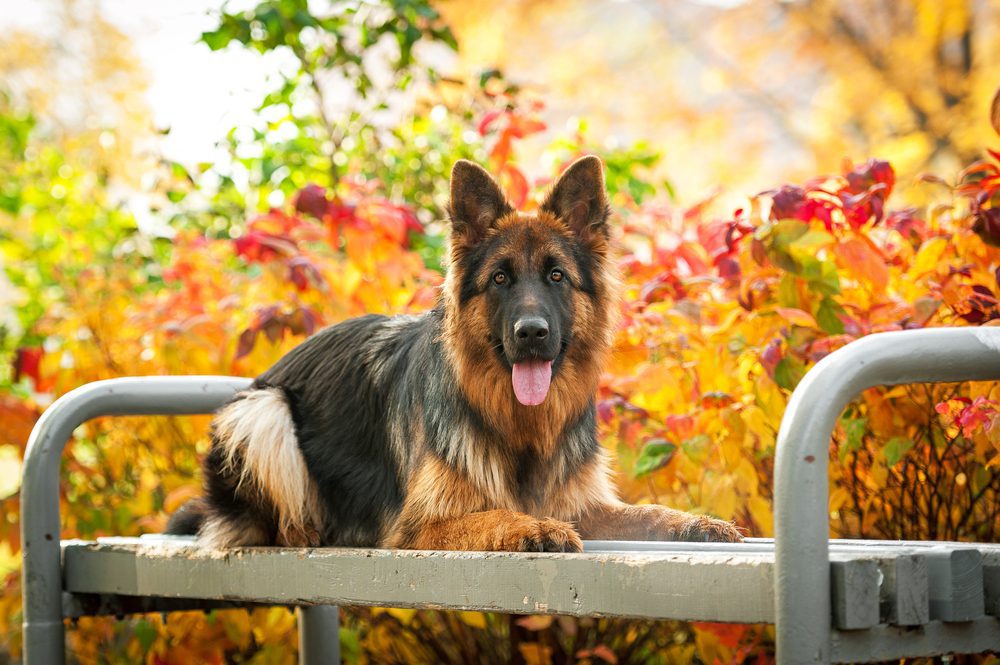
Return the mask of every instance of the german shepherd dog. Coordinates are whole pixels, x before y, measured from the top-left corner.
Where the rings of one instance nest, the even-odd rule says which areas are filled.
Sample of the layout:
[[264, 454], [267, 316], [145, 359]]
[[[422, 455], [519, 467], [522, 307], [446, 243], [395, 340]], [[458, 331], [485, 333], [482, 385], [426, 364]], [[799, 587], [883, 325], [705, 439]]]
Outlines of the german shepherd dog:
[[601, 161], [592, 155], [576, 161], [560, 176], [536, 214], [521, 214], [512, 208], [489, 173], [469, 161], [456, 162], [451, 179], [449, 266], [438, 307], [420, 316], [364, 316], [326, 328], [292, 350], [217, 413], [212, 426], [212, 446], [204, 464], [205, 496], [186, 505], [171, 519], [170, 533], [197, 533], [202, 544], [220, 548], [251, 545], [384, 547], [422, 549], [579, 552], [584, 539], [738, 541], [741, 533], [730, 523], [654, 505], [632, 506], [619, 501], [610, 478], [607, 458], [597, 440], [594, 397], [611, 344], [619, 305], [609, 248], [608, 207]]

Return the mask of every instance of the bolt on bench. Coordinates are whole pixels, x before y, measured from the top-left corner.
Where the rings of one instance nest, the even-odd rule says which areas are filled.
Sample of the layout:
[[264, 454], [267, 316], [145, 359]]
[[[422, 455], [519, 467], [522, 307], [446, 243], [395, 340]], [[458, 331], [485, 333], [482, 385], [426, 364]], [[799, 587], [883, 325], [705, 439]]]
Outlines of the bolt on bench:
[[582, 554], [442, 552], [336, 548], [244, 548], [225, 551], [201, 550], [188, 538], [152, 536], [59, 542], [59, 458], [75, 427], [98, 416], [199, 414], [214, 411], [250, 380], [225, 377], [160, 377], [115, 379], [88, 384], [61, 397], [42, 416], [31, 434], [24, 462], [21, 511], [25, 665], [64, 664], [64, 617], [269, 604], [299, 606], [300, 660], [307, 665], [338, 661], [337, 604], [776, 624], [779, 663], [818, 663], [886, 660], [904, 657], [1000, 650], [1000, 544], [849, 540], [828, 540], [828, 445], [836, 420], [849, 401], [867, 387], [908, 383], [1000, 380], [1000, 328], [945, 328], [875, 334], [854, 342], [823, 359], [804, 377], [790, 399], [778, 436], [775, 487], [775, 539], [752, 539], [740, 544], [588, 541]]

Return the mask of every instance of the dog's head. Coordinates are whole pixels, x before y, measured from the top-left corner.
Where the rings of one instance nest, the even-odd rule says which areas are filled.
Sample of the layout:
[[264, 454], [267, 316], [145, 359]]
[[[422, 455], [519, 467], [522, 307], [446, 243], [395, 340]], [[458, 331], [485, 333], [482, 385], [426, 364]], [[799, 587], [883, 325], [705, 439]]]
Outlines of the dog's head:
[[[450, 342], [460, 347], [462, 364], [475, 366], [485, 380], [494, 381], [492, 390], [513, 395], [521, 405], [534, 406], [545, 402], [560, 373], [565, 374], [569, 366], [576, 365], [575, 373], [591, 354], [602, 361], [611, 325], [608, 309], [614, 307], [614, 293], [609, 293], [608, 248], [608, 207], [601, 161], [591, 155], [577, 160], [559, 177], [545, 201], [533, 215], [514, 211], [494, 179], [483, 169], [467, 160], [456, 163], [452, 171], [450, 265], [446, 288], [446, 309]], [[495, 383], [505, 373], [508, 389]], [[574, 390], [592, 390], [592, 386], [575, 386]]]

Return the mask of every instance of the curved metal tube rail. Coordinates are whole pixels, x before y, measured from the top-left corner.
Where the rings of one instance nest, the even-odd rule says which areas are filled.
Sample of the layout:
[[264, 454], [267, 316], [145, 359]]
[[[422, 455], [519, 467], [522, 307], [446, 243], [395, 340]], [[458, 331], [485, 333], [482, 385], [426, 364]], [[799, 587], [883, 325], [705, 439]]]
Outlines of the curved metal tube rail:
[[188, 376], [184, 377], [142, 377], [111, 379], [87, 384], [60, 397], [42, 414], [29, 437], [23, 465], [21, 495], [21, 529], [24, 659], [26, 664], [57, 665], [65, 662], [60, 541], [59, 470], [62, 453], [74, 430], [88, 420], [102, 416], [203, 414], [212, 412], [232, 397], [233, 393], [249, 385], [251, 380], [231, 377]]
[[775, 475], [775, 581], [777, 653], [780, 663], [830, 663], [831, 631], [828, 488], [829, 444], [835, 424], [846, 405], [863, 390], [880, 385], [1000, 380], [1000, 328], [941, 328], [873, 334], [853, 342], [822, 359], [810, 370], [795, 389], [784, 414], [777, 440]]

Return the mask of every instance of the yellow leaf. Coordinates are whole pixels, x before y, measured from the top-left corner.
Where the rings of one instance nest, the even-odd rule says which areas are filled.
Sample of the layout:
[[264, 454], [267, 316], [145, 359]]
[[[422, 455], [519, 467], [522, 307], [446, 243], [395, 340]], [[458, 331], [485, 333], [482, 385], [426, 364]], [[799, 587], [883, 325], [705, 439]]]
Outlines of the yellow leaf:
[[520, 643], [518, 648], [527, 665], [551, 665], [552, 661], [551, 655], [553, 648], [536, 643]]
[[939, 267], [939, 263], [942, 256], [948, 246], [948, 239], [943, 237], [936, 237], [924, 243], [918, 251], [913, 266], [909, 272], [919, 277], [929, 272], [936, 272]]
[[993, 98], [991, 105], [990, 118], [992, 127], [997, 134], [1000, 134], [1000, 88], [998, 88]]
[[762, 497], [757, 495], [749, 496], [748, 507], [751, 516], [761, 532], [752, 534], [757, 537], [768, 537], [772, 535], [774, 531], [773, 524], [773, 513], [771, 505]]
[[762, 374], [757, 378], [754, 388], [756, 403], [765, 416], [768, 426], [775, 431], [779, 429], [786, 405], [785, 397], [778, 386], [767, 376]]
[[485, 629], [487, 626], [485, 615], [480, 612], [463, 611], [458, 614], [462, 622], [471, 627], [479, 629]]
[[834, 487], [830, 494], [829, 508], [830, 512], [837, 511], [850, 500], [850, 494], [846, 488], [838, 486], [839, 487]]
[[416, 610], [412, 609], [396, 608], [390, 608], [386, 610], [386, 612], [400, 621], [404, 625], [409, 625], [413, 617], [416, 613]]
[[728, 476], [721, 480], [718, 485], [708, 492], [709, 511], [720, 518], [726, 520], [732, 519], [735, 513], [737, 505], [737, 495]]

